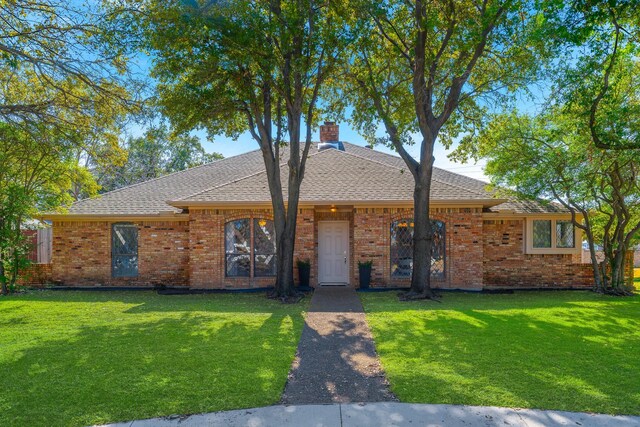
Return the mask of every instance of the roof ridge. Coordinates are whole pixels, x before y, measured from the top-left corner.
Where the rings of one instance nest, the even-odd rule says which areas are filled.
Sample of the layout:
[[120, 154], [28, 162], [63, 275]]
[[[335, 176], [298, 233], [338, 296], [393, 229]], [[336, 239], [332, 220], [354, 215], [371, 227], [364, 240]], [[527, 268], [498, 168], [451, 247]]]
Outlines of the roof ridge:
[[[432, 180], [443, 184], [461, 189], [467, 192], [482, 195], [484, 194], [474, 190], [455, 184], [437, 179], [432, 176]], [[367, 158], [354, 153], [350, 153], [345, 151], [342, 152], [356, 157], [357, 157], [376, 163], [396, 169], [403, 170], [403, 169], [393, 165], [389, 165], [385, 163], [372, 159]], [[389, 154], [378, 151], [376, 152], [384, 154], [390, 155]], [[444, 170], [447, 172], [451, 173], [451, 172]], [[355, 144], [350, 144], [353, 145]]]
[[[170, 177], [174, 175], [185, 173], [208, 166], [243, 156], [247, 155], [260, 150], [260, 148], [252, 150], [246, 152], [237, 154], [232, 156], [220, 159], [214, 160], [210, 162], [200, 165], [177, 171], [171, 173], [132, 184], [112, 190], [105, 193], [99, 194], [100, 197], [115, 193], [132, 188], [145, 184], [163, 179]], [[74, 204], [93, 199], [91, 198], [87, 198], [85, 199], [79, 200], [73, 203]]]
[[[233, 184], [238, 182], [258, 175], [264, 173], [266, 174], [266, 169], [263, 169], [257, 172], [229, 181], [225, 182], [221, 184], [206, 188], [206, 189], [188, 195], [178, 199], [175, 201], [180, 201], [187, 200], [190, 198], [209, 191], [229, 185]], [[321, 152], [308, 152], [307, 159], [315, 155]], [[280, 159], [280, 164], [283, 165], [282, 159]], [[287, 166], [288, 161], [283, 163]], [[258, 151], [262, 149], [253, 150], [253, 151]], [[246, 152], [242, 154], [247, 154]]]
[[[319, 152], [320, 154], [324, 151], [331, 152], [329, 151], [334, 151], [345, 154], [355, 157], [384, 166], [389, 167], [394, 169], [403, 170], [403, 168], [401, 167], [396, 166], [384, 163], [377, 160], [368, 158], [357, 154], [345, 151], [332, 149], [327, 149]], [[376, 151], [380, 154], [382, 152]], [[353, 145], [355, 144], [350, 144]], [[382, 153], [385, 154], [387, 153]]]
[[[228, 185], [235, 184], [246, 179], [262, 174], [266, 174], [266, 170], [264, 169], [254, 173], [214, 186], [205, 189], [175, 200], [176, 201], [180, 201], [189, 200], [189, 198], [214, 190]], [[327, 150], [322, 150], [311, 153], [308, 154], [307, 159], [321, 154], [324, 152], [330, 152], [334, 151], [343, 153], [379, 164], [385, 166], [387, 166], [391, 168], [398, 169], [397, 167], [373, 160], [362, 157], [352, 153], [346, 153], [345, 151], [329, 149], [325, 149]], [[283, 163], [288, 167], [287, 162]]]
[[[360, 148], [366, 148], [371, 150], [377, 153], [394, 159], [398, 159], [404, 161], [401, 156], [396, 156], [392, 154], [366, 147], [346, 141], [340, 141], [346, 144]], [[461, 177], [465, 179], [473, 180], [486, 185], [487, 183], [483, 181], [464, 175], [456, 173], [441, 167], [433, 166], [433, 168], [447, 173], [453, 175]], [[447, 182], [437, 181], [443, 183], [448, 184]], [[464, 188], [463, 186], [459, 188]]]

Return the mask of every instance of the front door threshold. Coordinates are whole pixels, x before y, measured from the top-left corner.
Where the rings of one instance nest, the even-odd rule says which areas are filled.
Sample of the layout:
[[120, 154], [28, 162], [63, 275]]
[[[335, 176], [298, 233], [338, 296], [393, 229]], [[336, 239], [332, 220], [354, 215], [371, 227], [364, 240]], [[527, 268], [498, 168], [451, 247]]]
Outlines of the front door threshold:
[[330, 287], [328, 286], [335, 287], [346, 287], [350, 285], [348, 283], [340, 282], [324, 282], [319, 284], [319, 286], [325, 287]]

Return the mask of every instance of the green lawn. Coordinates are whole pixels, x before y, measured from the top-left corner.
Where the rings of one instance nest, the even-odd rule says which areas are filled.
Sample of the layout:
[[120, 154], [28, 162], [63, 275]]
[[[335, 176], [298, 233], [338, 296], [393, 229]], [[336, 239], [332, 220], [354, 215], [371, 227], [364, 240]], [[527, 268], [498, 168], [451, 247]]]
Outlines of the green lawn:
[[47, 291], [0, 298], [0, 425], [54, 426], [85, 425], [174, 414], [185, 414], [275, 404], [280, 398], [303, 326], [303, 312], [309, 303], [286, 305], [267, 299], [260, 294], [160, 296], [149, 292], [57, 292]]
[[588, 292], [566, 292], [524, 292], [508, 295], [445, 293], [440, 303], [430, 301], [398, 302], [395, 293], [361, 294], [362, 299], [381, 359], [393, 389], [401, 401], [408, 402], [488, 405], [640, 415], [640, 297], [607, 297]]

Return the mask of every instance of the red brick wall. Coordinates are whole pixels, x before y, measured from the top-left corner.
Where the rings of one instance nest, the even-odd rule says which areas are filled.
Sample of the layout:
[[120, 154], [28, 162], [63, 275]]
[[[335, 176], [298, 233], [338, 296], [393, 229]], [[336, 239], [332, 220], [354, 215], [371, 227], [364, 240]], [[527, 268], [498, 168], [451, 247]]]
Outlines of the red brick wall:
[[223, 289], [242, 289], [274, 286], [274, 277], [226, 277], [225, 270], [225, 246], [224, 229], [227, 222], [237, 219], [248, 218], [257, 218], [272, 219], [271, 210], [231, 210], [209, 209], [196, 210], [192, 208], [190, 215], [189, 239], [191, 250], [190, 271], [191, 287], [198, 288]]
[[[310, 285], [315, 286], [317, 282], [317, 268], [316, 249], [315, 229], [316, 219], [314, 209], [305, 208], [298, 211], [296, 229], [296, 238], [294, 250], [294, 256], [295, 260], [310, 260], [312, 265], [310, 276]], [[294, 279], [296, 284], [299, 284], [299, 279], [297, 265], [294, 264]]]
[[537, 288], [554, 287], [580, 287], [589, 288], [593, 286], [593, 276], [591, 265], [580, 263], [580, 254], [547, 255], [529, 254], [524, 254], [524, 225], [521, 219], [512, 220], [484, 220], [484, 287], [533, 287]]
[[139, 276], [132, 278], [111, 278], [111, 222], [102, 221], [96, 222], [53, 222], [52, 281], [68, 285], [98, 286], [102, 285], [125, 286], [146, 286], [163, 284], [169, 286], [188, 286], [189, 243], [188, 225], [186, 221], [181, 222], [163, 221], [135, 222], [138, 226], [138, 240]]
[[[463, 208], [435, 208], [431, 210], [430, 217], [445, 222], [446, 245], [445, 280], [434, 279], [431, 286], [439, 288], [477, 289], [482, 287], [482, 217], [479, 209]], [[404, 218], [413, 218], [413, 209], [373, 208], [360, 208], [355, 210], [354, 221], [354, 243], [355, 251], [354, 276], [357, 276], [357, 260], [373, 260], [372, 287], [409, 286], [410, 279], [392, 279], [390, 268], [390, 226], [392, 221]]]
[[21, 285], [37, 287], [51, 283], [52, 275], [52, 264], [34, 264], [36, 263], [30, 265], [20, 272], [18, 283]]
[[[147, 285], [190, 286], [196, 288], [250, 288], [271, 286], [275, 278], [225, 278], [224, 224], [230, 220], [249, 217], [271, 219], [270, 210], [233, 210], [191, 209], [189, 221], [173, 222], [150, 221], [138, 222], [139, 236], [139, 276], [135, 278], [111, 278], [111, 222], [55, 222], [53, 233], [53, 253], [51, 280], [70, 285]], [[590, 265], [578, 263], [579, 256], [565, 255], [527, 255], [523, 253], [523, 220], [483, 220], [480, 209], [462, 208], [436, 208], [431, 211], [432, 218], [444, 221], [446, 225], [446, 263], [444, 280], [434, 280], [433, 285], [440, 288], [477, 289], [488, 286], [531, 287], [590, 287], [593, 282]], [[295, 251], [295, 259], [310, 259], [312, 263], [311, 284], [317, 285], [317, 249], [319, 221], [346, 220], [351, 224], [350, 239], [350, 277], [352, 285], [359, 286], [357, 261], [373, 260], [372, 287], [408, 286], [410, 280], [390, 278], [390, 242], [389, 227], [393, 220], [412, 217], [412, 210], [389, 208], [362, 208], [335, 213], [305, 208], [299, 210]], [[296, 283], [298, 279], [296, 267], [294, 271]]]

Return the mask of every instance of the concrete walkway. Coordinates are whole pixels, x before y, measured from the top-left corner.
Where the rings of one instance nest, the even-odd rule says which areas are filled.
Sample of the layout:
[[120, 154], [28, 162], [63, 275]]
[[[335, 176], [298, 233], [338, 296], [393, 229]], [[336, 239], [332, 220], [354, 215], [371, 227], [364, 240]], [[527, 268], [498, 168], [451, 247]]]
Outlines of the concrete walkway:
[[109, 425], [115, 427], [194, 427], [198, 426], [261, 427], [325, 427], [404, 426], [483, 427], [487, 426], [532, 427], [554, 426], [617, 427], [640, 427], [640, 417], [603, 415], [554, 411], [547, 411], [486, 407], [458, 406], [452, 405], [406, 404], [392, 402], [382, 403], [287, 406], [276, 406], [197, 415], [179, 418], [160, 418]]
[[314, 292], [297, 351], [282, 398], [280, 403], [291, 404], [369, 402], [396, 401], [390, 390], [380, 363], [361, 303], [354, 289], [346, 287], [319, 287]]

